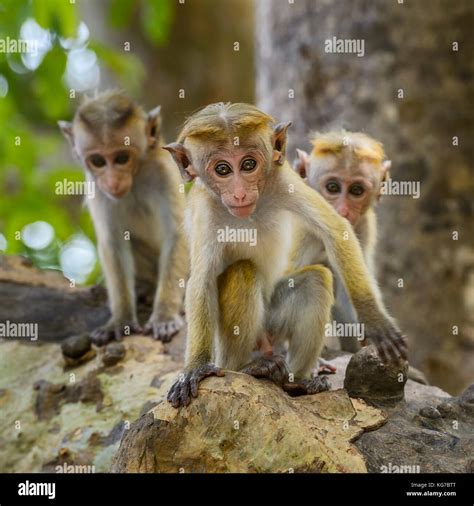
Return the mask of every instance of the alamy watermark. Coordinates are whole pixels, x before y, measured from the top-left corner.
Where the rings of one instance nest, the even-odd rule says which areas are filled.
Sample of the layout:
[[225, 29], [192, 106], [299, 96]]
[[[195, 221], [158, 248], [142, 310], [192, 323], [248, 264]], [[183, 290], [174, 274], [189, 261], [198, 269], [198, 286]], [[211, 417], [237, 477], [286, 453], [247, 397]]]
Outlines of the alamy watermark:
[[420, 181], [395, 181], [389, 178], [381, 184], [381, 188], [380, 195], [411, 195], [413, 199], [418, 199], [420, 196]]
[[36, 341], [38, 338], [38, 323], [18, 323], [7, 320], [4, 322], [0, 322], [0, 338], [26, 338], [32, 341]]
[[74, 474], [84, 474], [95, 473], [95, 465], [87, 465], [67, 464], [65, 461], [63, 464], [55, 466], [55, 472], [61, 474], [67, 474], [65, 473]]
[[87, 198], [91, 199], [95, 197], [95, 181], [72, 181], [65, 179], [61, 181], [57, 181], [55, 184], [55, 193], [58, 195], [85, 195]]
[[230, 227], [226, 225], [225, 229], [217, 229], [217, 242], [234, 243], [247, 243], [251, 246], [256, 246], [257, 242], [257, 229], [253, 228], [239, 228], [235, 229]]
[[36, 56], [38, 53], [38, 40], [20, 39], [13, 39], [7, 36], [6, 38], [0, 38], [0, 53], [18, 53], [25, 54], [27, 53]]
[[365, 337], [364, 323], [339, 323], [334, 320], [332, 322], [325, 325], [325, 337], [356, 337], [358, 341], [363, 341]]
[[24, 482], [20, 482], [18, 486], [18, 496], [46, 496], [50, 499], [55, 499], [56, 495], [55, 492], [55, 488], [56, 484], [49, 482], [44, 482], [38, 483], [27, 480]]
[[390, 462], [389, 461], [388, 465], [381, 465], [380, 467], [381, 473], [420, 473], [420, 466], [418, 465], [394, 465]]
[[365, 53], [365, 43], [364, 39], [339, 39], [335, 36], [330, 39], [325, 39], [325, 52], [328, 53], [356, 54], [359, 57], [363, 57]]

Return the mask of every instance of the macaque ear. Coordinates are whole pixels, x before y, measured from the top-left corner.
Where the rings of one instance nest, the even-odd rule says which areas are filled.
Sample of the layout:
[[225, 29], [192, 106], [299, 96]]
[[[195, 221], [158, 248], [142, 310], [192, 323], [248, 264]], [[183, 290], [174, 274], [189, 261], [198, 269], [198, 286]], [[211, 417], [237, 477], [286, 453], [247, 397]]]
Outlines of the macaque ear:
[[382, 162], [382, 181], [386, 181], [389, 179], [390, 175], [390, 171], [392, 163], [391, 160], [386, 160]]
[[306, 178], [309, 166], [310, 161], [309, 160], [309, 154], [303, 150], [296, 148], [297, 157], [294, 163], [294, 169], [302, 178]]
[[392, 164], [391, 160], [386, 160], [382, 162], [381, 167], [381, 185], [379, 191], [377, 195], [377, 200], [380, 200], [382, 194], [381, 193], [382, 184], [386, 182], [390, 177], [390, 173], [391, 165]]
[[183, 144], [177, 143], [170, 143], [162, 148], [169, 151], [177, 165], [180, 171], [183, 178], [186, 182], [192, 181], [197, 175], [191, 164], [190, 157], [187, 150]]
[[284, 158], [285, 155], [286, 145], [287, 129], [291, 126], [292, 122], [288, 122], [284, 123], [280, 123], [275, 126], [273, 132], [272, 141], [274, 152], [273, 157], [273, 161], [282, 166]]
[[72, 148], [74, 148], [74, 139], [73, 126], [71, 122], [65, 121], [60, 120], [59, 122], [58, 120], [58, 125], [61, 131], [64, 136], [68, 141]]
[[148, 147], [152, 149], [156, 146], [160, 135], [161, 129], [161, 106], [158, 106], [148, 112], [147, 117], [147, 133]]

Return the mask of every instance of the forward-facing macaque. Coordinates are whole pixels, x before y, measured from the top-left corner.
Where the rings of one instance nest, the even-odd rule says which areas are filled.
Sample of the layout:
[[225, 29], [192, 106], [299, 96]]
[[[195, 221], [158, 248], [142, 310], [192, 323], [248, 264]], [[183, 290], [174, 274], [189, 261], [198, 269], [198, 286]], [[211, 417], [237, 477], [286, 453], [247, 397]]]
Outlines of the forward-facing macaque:
[[[273, 119], [252, 105], [219, 103], [205, 107], [187, 120], [176, 143], [165, 146], [172, 154], [185, 180], [197, 179], [189, 194], [185, 221], [191, 246], [191, 273], [186, 292], [186, 311], [188, 322], [188, 336], [184, 374], [171, 388], [167, 399], [176, 407], [187, 404], [197, 395], [199, 382], [208, 375], [224, 375], [222, 368], [251, 371], [256, 368], [258, 377], [274, 377], [275, 370], [279, 369], [282, 386], [292, 393], [313, 393], [330, 388], [327, 379], [310, 375], [323, 343], [324, 326], [329, 320], [333, 297], [332, 275], [328, 268], [321, 266], [304, 267], [288, 276], [286, 286], [280, 282], [277, 291], [275, 287], [286, 266], [291, 236], [291, 214], [307, 225], [308, 232], [322, 238], [332, 265], [342, 276], [361, 320], [365, 323], [366, 335], [374, 341], [383, 357], [397, 360], [406, 356], [405, 341], [383, 305], [378, 289], [365, 264], [360, 246], [352, 230], [328, 203], [292, 170], [285, 158], [286, 133], [290, 123], [275, 125]], [[275, 341], [284, 340], [289, 342], [288, 365], [279, 357], [265, 356], [257, 359], [258, 364], [249, 364], [252, 351], [265, 334], [266, 328], [270, 329]]]
[[[306, 180], [310, 187], [319, 192], [352, 227], [360, 243], [366, 264], [372, 275], [375, 275], [374, 258], [377, 230], [376, 216], [374, 208], [380, 197], [382, 183], [387, 178], [391, 162], [385, 159], [385, 153], [379, 142], [365, 134], [341, 130], [315, 135], [312, 140], [313, 149], [310, 154], [297, 149], [298, 157], [294, 168]], [[328, 257], [322, 241], [300, 229], [292, 254], [292, 264], [294, 268], [317, 264], [329, 265]], [[336, 301], [332, 311], [332, 319], [338, 323], [357, 323], [358, 319], [350, 297], [340, 277], [334, 271], [335, 291]], [[340, 336], [340, 343], [343, 350], [354, 352], [359, 349], [360, 336]]]
[[169, 341], [185, 323], [180, 315], [188, 269], [188, 254], [182, 226], [185, 202], [184, 193], [179, 191], [182, 185], [170, 155], [161, 149], [162, 143], [160, 131], [161, 120], [159, 107], [147, 113], [121, 92], [105, 92], [96, 98], [86, 100], [78, 109], [72, 123], [60, 121], [60, 128], [70, 143], [74, 157], [84, 166], [87, 180], [95, 183], [96, 189], [94, 198], [87, 199], [97, 238], [99, 255], [106, 282], [112, 318], [92, 334], [94, 342], [100, 345], [110, 340], [141, 331], [136, 312], [136, 285], [148, 287], [155, 293], [152, 313], [144, 328], [145, 333], [151, 333], [156, 340]]

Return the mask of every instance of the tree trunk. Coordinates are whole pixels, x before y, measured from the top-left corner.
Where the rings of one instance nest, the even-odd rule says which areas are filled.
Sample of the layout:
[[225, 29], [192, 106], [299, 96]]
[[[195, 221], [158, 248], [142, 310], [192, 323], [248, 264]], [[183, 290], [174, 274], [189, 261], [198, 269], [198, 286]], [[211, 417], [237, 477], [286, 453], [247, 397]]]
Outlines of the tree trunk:
[[[474, 367], [474, 259], [473, 206], [472, 127], [470, 111], [473, 101], [472, 27], [474, 7], [470, 0], [420, 0], [416, 2], [359, 0], [352, 1], [298, 0], [259, 0], [256, 4], [257, 69], [257, 96], [260, 106], [279, 121], [292, 120], [288, 156], [292, 161], [295, 147], [308, 148], [308, 132], [339, 127], [366, 132], [382, 141], [392, 162], [392, 180], [397, 181], [420, 181], [420, 197], [385, 195], [379, 207], [379, 238], [378, 257], [379, 277], [386, 302], [410, 340], [412, 364], [423, 369], [430, 380], [455, 394], [472, 382]], [[325, 42], [334, 37], [341, 39], [360, 39], [364, 44], [364, 55], [325, 52]]]

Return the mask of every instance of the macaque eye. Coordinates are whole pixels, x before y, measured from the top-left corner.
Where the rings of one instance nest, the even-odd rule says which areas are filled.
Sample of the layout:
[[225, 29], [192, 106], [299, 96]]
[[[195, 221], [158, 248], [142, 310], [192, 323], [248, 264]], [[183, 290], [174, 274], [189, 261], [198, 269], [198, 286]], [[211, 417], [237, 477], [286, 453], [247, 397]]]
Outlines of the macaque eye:
[[232, 171], [231, 167], [228, 164], [224, 163], [218, 163], [215, 168], [215, 172], [219, 175], [221, 176], [225, 176], [231, 173]]
[[128, 162], [130, 158], [129, 154], [125, 152], [120, 152], [115, 158], [115, 163], [118, 164], [122, 165], [127, 163]]
[[349, 192], [351, 194], [355, 196], [359, 196], [363, 194], [365, 190], [363, 186], [359, 184], [354, 184], [356, 185], [351, 186]]
[[326, 184], [326, 190], [330, 193], [339, 193], [341, 190], [340, 186], [337, 182], [333, 181], [331, 181]]
[[255, 169], [257, 165], [257, 161], [251, 158], [246, 158], [241, 164], [241, 170], [246, 171], [251, 171]]
[[100, 155], [96, 154], [94, 155], [92, 155], [89, 159], [90, 163], [95, 167], [99, 168], [104, 166], [106, 165], [106, 161], [104, 157]]

